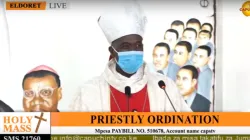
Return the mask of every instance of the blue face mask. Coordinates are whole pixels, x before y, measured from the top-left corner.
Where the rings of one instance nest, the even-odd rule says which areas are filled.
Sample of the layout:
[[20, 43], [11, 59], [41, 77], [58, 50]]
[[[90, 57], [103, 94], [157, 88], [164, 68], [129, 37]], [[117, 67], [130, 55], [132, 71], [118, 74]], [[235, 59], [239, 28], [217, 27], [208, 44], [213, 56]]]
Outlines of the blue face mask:
[[129, 74], [133, 74], [133, 73], [137, 72], [137, 71], [143, 64], [143, 51], [130, 51], [122, 52], [118, 52], [113, 48], [117, 53], [118, 55], [118, 63], [116, 59], [116, 61], [117, 63], [123, 71]]

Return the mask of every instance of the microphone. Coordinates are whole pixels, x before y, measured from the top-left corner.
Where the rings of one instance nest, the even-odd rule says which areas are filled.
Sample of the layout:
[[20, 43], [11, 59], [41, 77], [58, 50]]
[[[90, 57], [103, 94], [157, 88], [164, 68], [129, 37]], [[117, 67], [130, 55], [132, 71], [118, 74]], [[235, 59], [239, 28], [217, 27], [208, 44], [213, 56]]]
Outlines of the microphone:
[[131, 112], [128, 110], [130, 110], [129, 101], [130, 96], [131, 98], [131, 88], [128, 86], [126, 86], [125, 89], [125, 94], [127, 97], [127, 112]]
[[177, 112], [174, 106], [167, 93], [165, 89], [166, 86], [164, 80], [163, 82], [162, 80], [158, 82], [159, 87], [163, 90], [164, 90], [165, 93], [168, 98], [168, 99], [170, 102], [175, 112]]

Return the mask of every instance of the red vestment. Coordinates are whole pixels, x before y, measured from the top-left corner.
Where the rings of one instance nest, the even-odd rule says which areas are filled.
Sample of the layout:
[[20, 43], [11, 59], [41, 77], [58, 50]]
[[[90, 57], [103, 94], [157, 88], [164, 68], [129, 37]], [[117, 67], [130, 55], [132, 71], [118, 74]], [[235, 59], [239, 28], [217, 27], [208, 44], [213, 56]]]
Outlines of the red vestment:
[[[149, 99], [147, 91], [147, 87], [146, 85], [143, 89], [136, 93], [132, 93], [130, 97], [129, 98], [129, 112], [150, 112], [150, 106]], [[127, 97], [125, 94], [115, 89], [114, 87], [110, 86], [110, 92], [111, 90], [110, 96], [110, 100], [111, 112], [128, 112], [128, 108]], [[113, 93], [113, 97], [112, 95]], [[115, 101], [116, 99], [116, 103]], [[120, 107], [120, 111], [119, 109]], [[144, 107], [144, 111], [143, 109]]]

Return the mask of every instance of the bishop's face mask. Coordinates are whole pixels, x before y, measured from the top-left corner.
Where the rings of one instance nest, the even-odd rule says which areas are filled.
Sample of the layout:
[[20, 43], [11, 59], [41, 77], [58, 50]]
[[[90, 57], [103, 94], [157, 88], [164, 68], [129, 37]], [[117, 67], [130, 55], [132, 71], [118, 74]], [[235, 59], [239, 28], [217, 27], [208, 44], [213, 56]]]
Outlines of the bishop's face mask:
[[112, 47], [118, 55], [118, 61], [115, 59], [116, 62], [120, 67], [123, 71], [129, 74], [133, 74], [133, 73], [137, 72], [137, 71], [143, 64], [143, 51], [132, 51], [118, 52], [115, 50], [113, 46]]

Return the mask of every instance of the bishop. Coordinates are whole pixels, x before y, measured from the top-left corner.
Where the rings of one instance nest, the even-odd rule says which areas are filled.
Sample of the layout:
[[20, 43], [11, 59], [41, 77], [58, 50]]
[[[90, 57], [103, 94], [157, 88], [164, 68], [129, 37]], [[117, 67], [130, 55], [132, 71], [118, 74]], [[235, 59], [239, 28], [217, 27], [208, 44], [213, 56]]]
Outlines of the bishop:
[[[80, 91], [76, 95], [71, 106], [71, 111], [84, 112], [174, 112], [174, 108], [179, 112], [191, 112], [191, 109], [187, 105], [178, 91], [176, 84], [170, 79], [160, 74], [152, 74], [143, 59], [144, 54], [143, 51], [143, 38], [147, 21], [147, 19], [142, 9], [138, 3], [134, 1], [130, 2], [126, 1], [124, 3], [110, 9], [98, 18], [98, 23], [110, 45], [108, 49], [111, 55], [110, 60], [101, 76], [92, 79], [83, 84]], [[163, 90], [158, 86], [158, 82], [162, 80], [167, 85], [165, 89], [170, 99], [170, 101]], [[131, 89], [126, 92], [125, 87], [129, 87]], [[171, 104], [172, 101], [173, 107]]]

